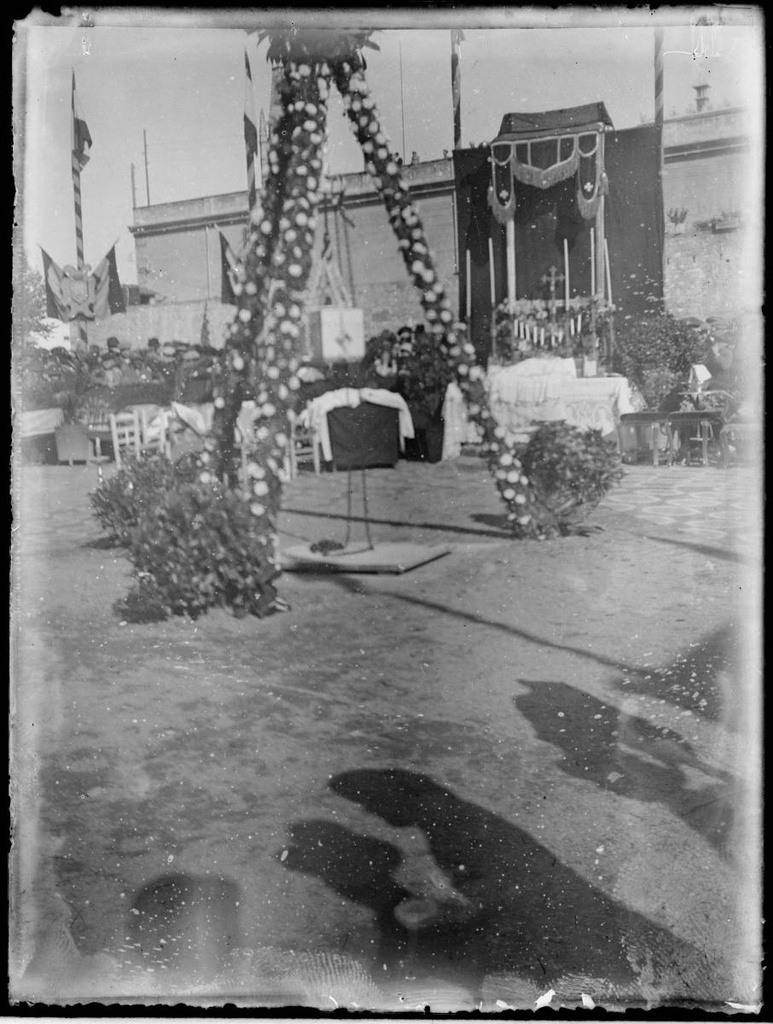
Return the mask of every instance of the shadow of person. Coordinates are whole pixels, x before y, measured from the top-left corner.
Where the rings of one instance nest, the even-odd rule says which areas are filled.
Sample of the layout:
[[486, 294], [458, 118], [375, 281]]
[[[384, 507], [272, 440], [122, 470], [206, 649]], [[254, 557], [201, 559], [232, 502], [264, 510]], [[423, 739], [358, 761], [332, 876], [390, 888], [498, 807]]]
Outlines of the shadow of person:
[[317, 877], [338, 894], [368, 908], [374, 912], [383, 937], [388, 937], [395, 943], [400, 930], [394, 917], [395, 908], [411, 894], [394, 879], [393, 875], [403, 862], [403, 856], [399, 848], [390, 843], [356, 833], [334, 822], [322, 820], [306, 820], [292, 823], [288, 829], [289, 841], [282, 864], [288, 869]]
[[619, 997], [632, 1001], [657, 994], [666, 1000], [709, 999], [716, 986], [728, 998], [716, 965], [710, 964], [704, 954], [597, 889], [524, 831], [484, 808], [462, 799], [427, 776], [401, 769], [360, 769], [337, 774], [329, 783], [331, 790], [392, 825], [420, 827], [425, 832], [434, 859], [460, 893], [482, 910], [474, 919], [441, 928], [431, 927], [417, 934], [416, 963], [427, 974], [453, 966], [471, 988], [483, 986], [485, 976], [515, 976], [543, 992], [553, 986], [560, 995], [579, 1000], [581, 991]]
[[[611, 704], [603, 703], [591, 695], [559, 681], [535, 681], [519, 679], [518, 683], [529, 691], [513, 698], [516, 707], [530, 722], [538, 738], [562, 750], [565, 754], [557, 764], [566, 773], [621, 796], [640, 801], [660, 803], [698, 832], [721, 852], [726, 853], [733, 826], [733, 798], [730, 775], [700, 760], [689, 742], [679, 733], [665, 726], [658, 726], [643, 717], [627, 714]], [[705, 783], [691, 786], [686, 769], [700, 773]]]

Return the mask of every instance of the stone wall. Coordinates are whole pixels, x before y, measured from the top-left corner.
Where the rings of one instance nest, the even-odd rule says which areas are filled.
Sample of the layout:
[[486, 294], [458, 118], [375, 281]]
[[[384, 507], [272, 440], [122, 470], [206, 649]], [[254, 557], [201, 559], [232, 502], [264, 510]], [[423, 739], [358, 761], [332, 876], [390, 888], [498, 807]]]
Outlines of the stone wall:
[[762, 290], [762, 259], [753, 248], [753, 240], [748, 231], [713, 232], [709, 230], [689, 230], [683, 233], [667, 233], [665, 249], [665, 297], [667, 310], [677, 317], [730, 318], [743, 311], [750, 312], [759, 307]]

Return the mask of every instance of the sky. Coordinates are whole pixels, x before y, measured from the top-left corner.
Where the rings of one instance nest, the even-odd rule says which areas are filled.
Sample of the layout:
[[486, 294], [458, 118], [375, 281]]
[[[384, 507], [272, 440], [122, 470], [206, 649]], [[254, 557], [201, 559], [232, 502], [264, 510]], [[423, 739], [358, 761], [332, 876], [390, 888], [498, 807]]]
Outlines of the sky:
[[[247, 189], [243, 132], [245, 48], [251, 61], [257, 111], [269, 112], [270, 73], [258, 31], [286, 18], [278, 9], [185, 11], [116, 7], [91, 12], [92, 25], [80, 25], [77, 12], [56, 17], [35, 13], [17, 23], [13, 55], [15, 170], [18, 191], [17, 218], [28, 263], [41, 271], [41, 246], [61, 265], [76, 263], [72, 180], [70, 166], [70, 91], [74, 71], [79, 103], [93, 140], [91, 158], [81, 177], [86, 262], [95, 266], [115, 242], [122, 283], [135, 283], [132, 168], [136, 206], [169, 202]], [[565, 7], [552, 10], [472, 7], [416, 13], [403, 9], [292, 11], [298, 24], [337, 24], [354, 18], [373, 30], [378, 51], [366, 50], [368, 82], [395, 150], [434, 160], [453, 147], [450, 27], [462, 28], [461, 85], [462, 145], [492, 140], [506, 112], [547, 110], [603, 100], [616, 128], [629, 128], [654, 118], [653, 26], [658, 18], [665, 29], [665, 116], [694, 111], [694, 85], [709, 84], [712, 106], [747, 106], [761, 116], [764, 92], [764, 28], [757, 9], [722, 9], [729, 25], [696, 27], [701, 13], [717, 19], [717, 8], [662, 7], [654, 17], [647, 9]], [[336, 95], [329, 108], [328, 166], [331, 174], [363, 170], [363, 161]]]

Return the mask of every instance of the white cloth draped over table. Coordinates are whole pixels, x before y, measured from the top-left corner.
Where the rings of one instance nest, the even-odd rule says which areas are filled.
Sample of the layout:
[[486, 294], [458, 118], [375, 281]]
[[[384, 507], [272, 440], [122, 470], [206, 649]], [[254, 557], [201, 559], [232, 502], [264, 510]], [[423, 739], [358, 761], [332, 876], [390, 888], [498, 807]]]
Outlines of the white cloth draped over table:
[[414, 426], [408, 407], [402, 396], [384, 389], [356, 388], [342, 388], [324, 394], [310, 401], [300, 415], [299, 419], [302, 425], [314, 431], [325, 461], [332, 461], [333, 456], [328, 427], [327, 416], [331, 410], [342, 407], [356, 408], [363, 402], [394, 408], [398, 411], [400, 441], [401, 449], [404, 449], [405, 438], [414, 438]]
[[20, 433], [22, 438], [34, 437], [54, 433], [57, 427], [64, 423], [64, 414], [61, 408], [50, 408], [37, 410], [22, 411], [18, 414], [19, 418]]
[[[485, 381], [491, 413], [498, 423], [506, 429], [509, 441], [526, 441], [535, 423], [563, 420], [581, 429], [598, 429], [604, 435], [616, 434], [620, 416], [640, 409], [643, 404], [634, 393], [625, 377], [577, 378], [574, 359], [549, 358], [532, 358], [507, 367], [489, 366]], [[452, 382], [447, 392], [443, 410], [445, 424], [444, 433], [443, 459], [454, 458], [460, 454], [462, 444], [481, 442], [479, 429], [468, 421], [464, 402], [459, 386]]]

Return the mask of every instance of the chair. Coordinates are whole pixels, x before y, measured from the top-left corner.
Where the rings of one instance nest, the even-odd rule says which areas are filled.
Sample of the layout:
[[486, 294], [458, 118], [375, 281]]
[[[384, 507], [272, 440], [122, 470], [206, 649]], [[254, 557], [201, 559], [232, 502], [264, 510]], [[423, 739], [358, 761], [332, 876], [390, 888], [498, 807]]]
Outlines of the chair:
[[111, 408], [107, 400], [100, 396], [87, 399], [82, 408], [82, 421], [85, 427], [89, 439], [93, 444], [93, 448], [86, 461], [87, 466], [92, 462], [96, 462], [100, 478], [102, 473], [101, 466], [111, 458], [102, 452], [102, 442], [111, 440], [110, 416]]
[[143, 406], [138, 409], [140, 424], [140, 442], [142, 451], [158, 451], [171, 459], [171, 443], [169, 432], [168, 416], [166, 411], [152, 406]]
[[120, 470], [123, 456], [128, 455], [140, 456], [142, 449], [142, 440], [140, 416], [136, 409], [118, 413], [110, 414], [109, 419], [116, 466]]
[[302, 425], [298, 416], [292, 410], [289, 415], [291, 429], [290, 434], [290, 441], [288, 453], [288, 475], [291, 480], [297, 477], [299, 461], [312, 461], [315, 474], [319, 475], [321, 471], [321, 463], [318, 439], [313, 429]]
[[[619, 418], [618, 434], [620, 450], [624, 457], [632, 450], [638, 452], [639, 435], [642, 434], [651, 453], [653, 466], [658, 467], [662, 453], [666, 455], [667, 464], [671, 465], [672, 453], [672, 439], [668, 413], [659, 411], [645, 410], [638, 412], [622, 414]], [[665, 437], [665, 447], [661, 449], [661, 437]], [[632, 436], [633, 446], [629, 443]]]

